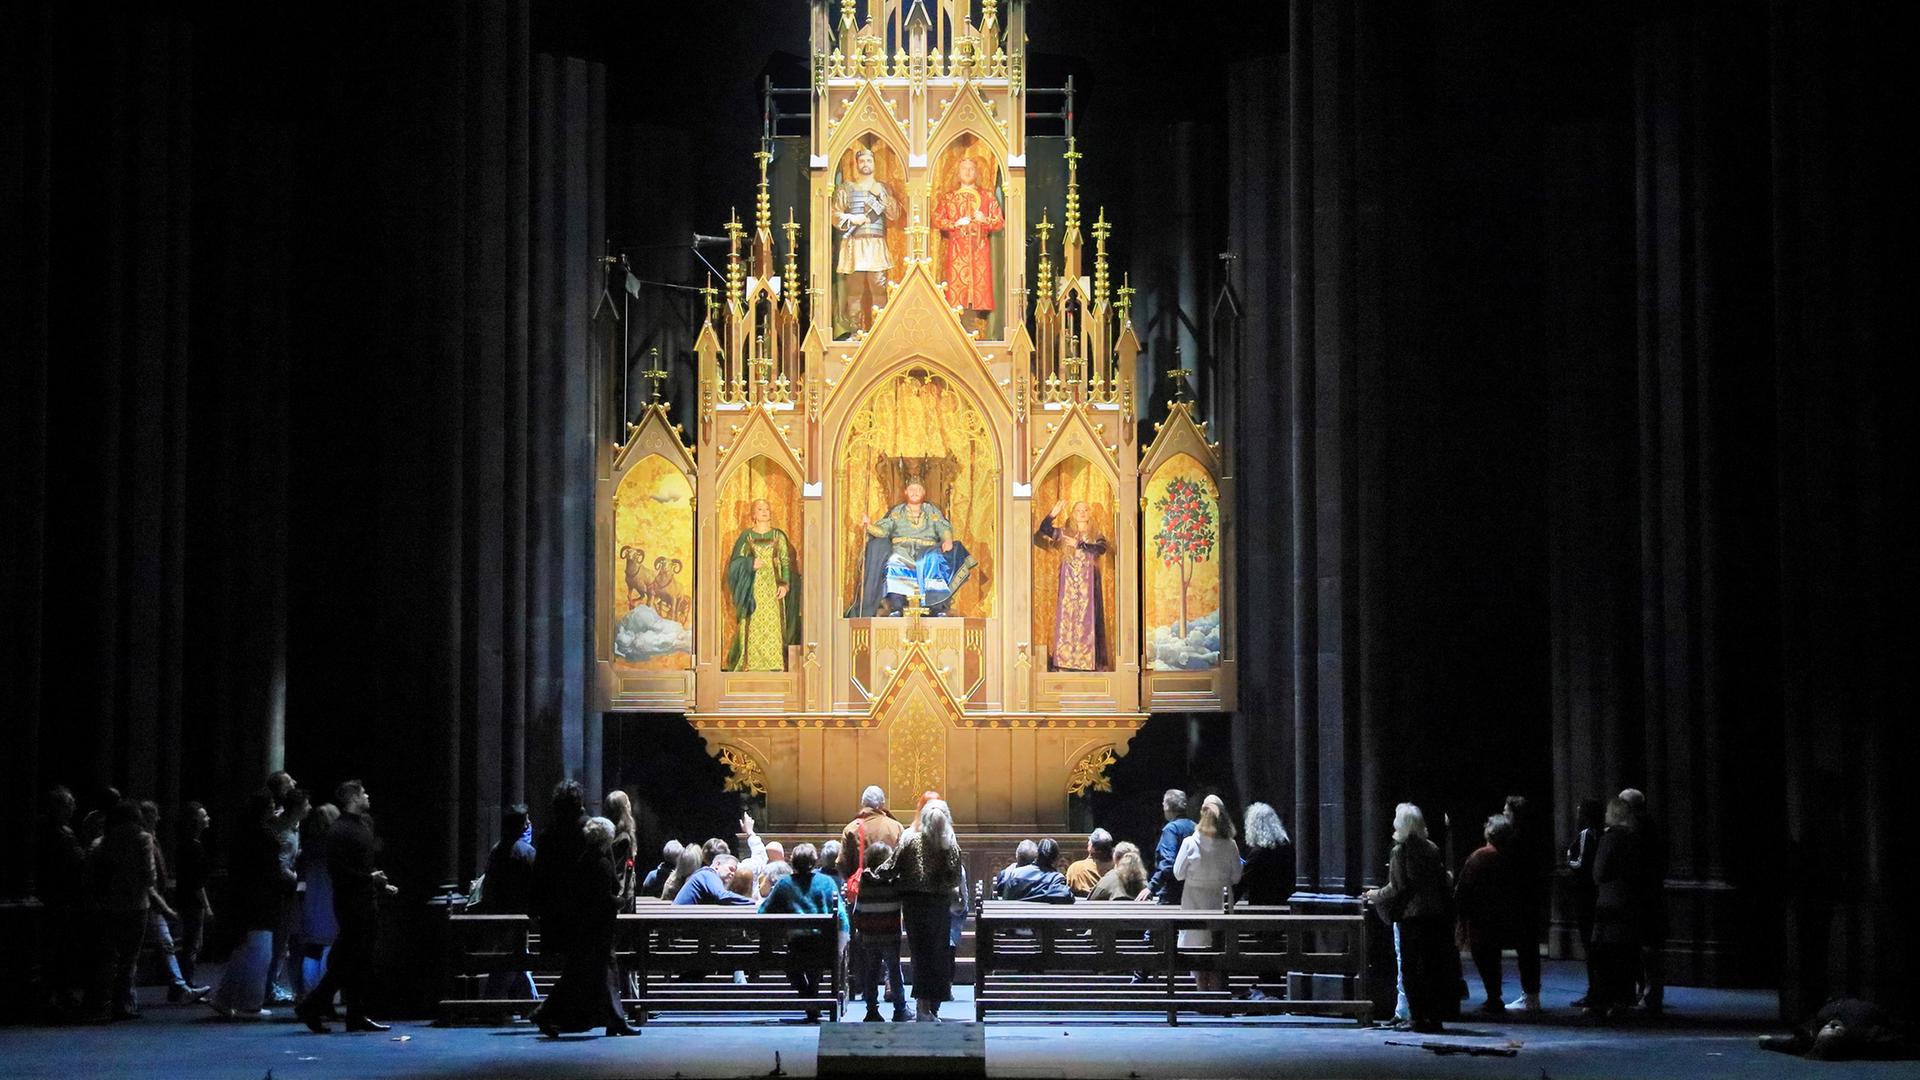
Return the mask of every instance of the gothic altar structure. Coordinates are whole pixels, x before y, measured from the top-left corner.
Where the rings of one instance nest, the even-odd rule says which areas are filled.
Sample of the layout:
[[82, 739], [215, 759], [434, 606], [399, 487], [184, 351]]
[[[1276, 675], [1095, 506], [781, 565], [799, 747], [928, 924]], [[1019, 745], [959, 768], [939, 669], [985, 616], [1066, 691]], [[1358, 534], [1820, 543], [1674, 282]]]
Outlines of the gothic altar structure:
[[684, 715], [774, 828], [824, 833], [846, 818], [866, 783], [882, 783], [901, 806], [929, 788], [944, 793], [963, 828], [990, 833], [1064, 828], [1071, 796], [1104, 787], [1106, 772], [1150, 713], [1230, 711], [1235, 702], [1234, 495], [1228, 457], [1181, 400], [1150, 425], [1136, 414], [1147, 397], [1128, 284], [1109, 272], [1114, 225], [1081, 203], [1079, 152], [1066, 142], [1066, 200], [1060, 218], [1027, 203], [1024, 0], [816, 0], [812, 7], [813, 79], [805, 206], [773, 207], [765, 151], [750, 219], [729, 221], [725, 280], [710, 284], [697, 343], [697, 415], [691, 431], [675, 423], [659, 395], [607, 443], [597, 502], [596, 683], [605, 711]]

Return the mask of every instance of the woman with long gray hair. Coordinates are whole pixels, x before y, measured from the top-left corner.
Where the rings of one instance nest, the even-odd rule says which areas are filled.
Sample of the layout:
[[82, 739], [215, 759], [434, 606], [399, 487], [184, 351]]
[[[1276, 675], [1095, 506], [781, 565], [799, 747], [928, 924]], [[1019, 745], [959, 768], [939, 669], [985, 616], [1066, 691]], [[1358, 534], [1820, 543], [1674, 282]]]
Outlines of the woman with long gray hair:
[[925, 803], [916, 826], [904, 835], [901, 846], [880, 874], [891, 879], [899, 895], [912, 964], [917, 1021], [939, 1021], [938, 1006], [950, 996], [955, 953], [949, 934], [951, 900], [962, 879], [964, 854], [955, 836], [947, 803], [937, 799]]
[[1236, 897], [1241, 902], [1259, 905], [1279, 905], [1287, 903], [1295, 888], [1295, 856], [1291, 839], [1276, 811], [1265, 802], [1254, 802], [1247, 807], [1244, 816], [1243, 870]]
[[[1276, 811], [1265, 802], [1254, 802], [1247, 807], [1244, 816], [1243, 872], [1235, 896], [1239, 902], [1257, 905], [1285, 905], [1295, 889], [1295, 853], [1290, 837]], [[1261, 972], [1246, 993], [1249, 1000], [1266, 1000], [1269, 996], [1263, 985], [1284, 985], [1285, 977], [1282, 971]]]
[[1364, 898], [1400, 929], [1402, 972], [1414, 1032], [1431, 1033], [1442, 1031], [1441, 1018], [1449, 1009], [1448, 996], [1456, 990], [1452, 968], [1457, 965], [1447, 873], [1438, 848], [1428, 839], [1426, 822], [1420, 808], [1410, 803], [1400, 803], [1395, 810], [1388, 885], [1368, 890]]

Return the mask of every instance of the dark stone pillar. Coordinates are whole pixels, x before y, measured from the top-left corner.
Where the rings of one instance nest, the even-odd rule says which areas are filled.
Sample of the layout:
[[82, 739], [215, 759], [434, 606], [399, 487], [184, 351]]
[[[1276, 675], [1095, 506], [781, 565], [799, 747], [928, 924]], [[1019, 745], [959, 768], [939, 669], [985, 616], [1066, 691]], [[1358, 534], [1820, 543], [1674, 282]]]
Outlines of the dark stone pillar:
[[1752, 181], [1767, 168], [1762, 114], [1754, 103], [1765, 100], [1764, 41], [1758, 19], [1706, 5], [1655, 14], [1637, 28], [1634, 45], [1639, 419], [1639, 490], [1643, 755], [1645, 788], [1668, 844], [1669, 978], [1686, 983], [1757, 975], [1738, 966], [1757, 959], [1750, 950], [1729, 949], [1756, 893], [1737, 890], [1758, 808], [1736, 812], [1728, 784], [1777, 776], [1778, 706], [1760, 673], [1777, 663], [1771, 566], [1775, 565], [1771, 475], [1760, 465], [1773, 439], [1771, 372], [1756, 363], [1768, 318], [1765, 189]]
[[1236, 64], [1229, 73], [1227, 146], [1229, 243], [1238, 256], [1235, 282], [1247, 306], [1239, 364], [1230, 392], [1238, 437], [1227, 445], [1243, 502], [1242, 522], [1258, 521], [1257, 530], [1242, 526], [1236, 568], [1242, 614], [1238, 709], [1230, 720], [1234, 779], [1243, 801], [1266, 800], [1292, 823], [1295, 806], [1292, 723], [1293, 687], [1292, 654], [1291, 581], [1278, 570], [1291, 535], [1292, 507], [1285, 495], [1288, 458], [1280, 357], [1287, 341], [1278, 290], [1284, 280], [1288, 162], [1285, 116], [1287, 64], [1277, 55]]
[[1918, 459], [1909, 395], [1895, 392], [1910, 376], [1896, 328], [1909, 322], [1913, 201], [1897, 188], [1902, 140], [1889, 136], [1911, 110], [1910, 79], [1894, 8], [1816, 6], [1772, 3], [1769, 40], [1772, 219], [1773, 407], [1778, 427], [1779, 644], [1787, 850], [1776, 884], [1785, 894], [1781, 1015], [1798, 1022], [1830, 996], [1865, 996], [1912, 1018], [1920, 1008], [1913, 977], [1920, 951], [1902, 871], [1908, 810], [1902, 787], [1920, 753], [1913, 722], [1916, 572], [1910, 531]]
[[1382, 509], [1380, 420], [1386, 335], [1383, 86], [1387, 65], [1378, 39], [1376, 8], [1337, 0], [1303, 0], [1292, 5], [1287, 57], [1244, 62], [1233, 70], [1230, 87], [1230, 228], [1234, 250], [1242, 255], [1248, 312], [1243, 363], [1233, 389], [1238, 414], [1237, 485], [1258, 515], [1243, 514], [1241, 577], [1245, 666], [1233, 736], [1240, 782], [1250, 795], [1274, 801], [1295, 832], [1302, 886], [1333, 893], [1357, 891], [1384, 866], [1382, 840], [1392, 805], [1381, 778], [1379, 702], [1367, 678], [1380, 644]]

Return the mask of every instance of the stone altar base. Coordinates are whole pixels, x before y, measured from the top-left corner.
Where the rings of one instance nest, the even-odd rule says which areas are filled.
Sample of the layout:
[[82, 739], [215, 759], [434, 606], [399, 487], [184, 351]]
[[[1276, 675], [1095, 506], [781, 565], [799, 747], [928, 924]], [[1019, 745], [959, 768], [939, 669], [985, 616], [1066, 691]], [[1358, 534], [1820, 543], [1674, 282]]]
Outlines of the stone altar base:
[[900, 1076], [958, 1078], [986, 1078], [986, 1030], [982, 1024], [949, 1021], [940, 1023], [877, 1024], [850, 1022], [823, 1025], [820, 1029], [816, 1075], [822, 1078]]

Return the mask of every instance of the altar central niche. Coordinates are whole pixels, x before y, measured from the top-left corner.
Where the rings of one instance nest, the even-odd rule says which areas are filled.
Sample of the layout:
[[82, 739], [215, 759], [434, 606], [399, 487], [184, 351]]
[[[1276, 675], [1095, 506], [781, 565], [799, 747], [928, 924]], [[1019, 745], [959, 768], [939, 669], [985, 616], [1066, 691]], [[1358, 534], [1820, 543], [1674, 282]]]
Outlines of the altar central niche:
[[839, 454], [843, 547], [841, 597], [847, 618], [895, 615], [916, 595], [932, 615], [991, 618], [995, 607], [999, 469], [993, 437], [975, 403], [943, 374], [917, 364], [878, 384], [854, 412]]

